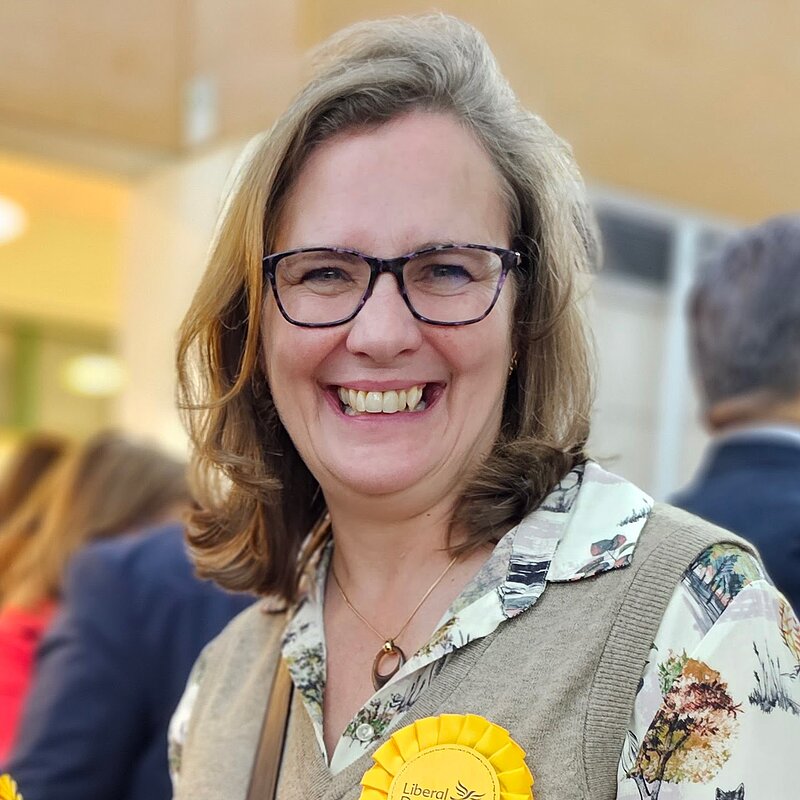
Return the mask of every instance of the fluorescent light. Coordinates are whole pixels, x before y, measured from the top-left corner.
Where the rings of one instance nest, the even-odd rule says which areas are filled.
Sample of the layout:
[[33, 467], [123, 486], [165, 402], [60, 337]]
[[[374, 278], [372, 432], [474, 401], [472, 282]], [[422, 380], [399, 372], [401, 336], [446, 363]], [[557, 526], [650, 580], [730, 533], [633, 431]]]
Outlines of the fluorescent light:
[[22, 234], [27, 225], [27, 215], [21, 206], [7, 198], [0, 196], [0, 244], [6, 243], [16, 238]]
[[108, 355], [88, 353], [71, 359], [65, 363], [61, 374], [63, 386], [71, 393], [89, 397], [107, 397], [115, 395], [120, 391], [125, 381], [124, 369], [117, 358]]

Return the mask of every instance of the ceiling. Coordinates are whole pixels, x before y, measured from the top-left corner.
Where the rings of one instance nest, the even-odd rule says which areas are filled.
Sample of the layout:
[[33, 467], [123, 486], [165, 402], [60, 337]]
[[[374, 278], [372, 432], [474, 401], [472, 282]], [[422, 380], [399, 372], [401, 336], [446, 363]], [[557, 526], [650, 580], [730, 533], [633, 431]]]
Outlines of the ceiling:
[[[0, 313], [113, 328], [119, 317], [119, 274], [129, 200], [141, 175], [268, 126], [299, 84], [306, 50], [342, 26], [358, 19], [427, 10], [429, 3], [406, 0], [78, 0], [4, 0], [0, 10], [0, 192], [24, 206], [30, 218], [26, 234], [0, 248]], [[511, 82], [527, 105], [537, 110], [572, 144], [589, 181], [746, 222], [799, 207], [800, 165], [800, 4], [791, 0], [668, 0], [591, 2], [587, 0], [501, 0], [442, 0], [436, 6], [472, 21], [486, 34]]]
[[244, 136], [268, 124], [296, 86], [300, 52], [297, 41], [298, 24], [304, 4], [285, 0], [139, 0], [135, 4], [124, 0], [5, 0], [0, 6], [0, 137], [14, 138], [16, 146], [24, 146], [15, 132], [29, 129], [38, 137], [59, 136], [101, 148], [131, 148], [156, 160], [230, 137]]
[[[790, 0], [651, 0], [642, 4], [624, 0], [501, 0], [440, 0], [435, 6], [473, 22], [487, 35], [512, 83], [526, 104], [538, 111], [573, 144], [589, 179], [748, 221], [798, 206], [800, 119], [800, 3]], [[106, 0], [5, 0], [0, 7], [0, 147], [65, 158], [103, 168], [129, 174], [227, 139], [245, 137], [269, 125], [300, 83], [306, 51], [337, 29], [359, 19], [428, 10], [432, 3], [420, 0]]]
[[[592, 181], [738, 220], [753, 221], [772, 214], [800, 208], [800, 4], [794, 0], [649, 0], [640, 3], [629, 0], [507, 0], [491, 3], [480, 0], [442, 0], [436, 7], [462, 16], [485, 33], [511, 83], [525, 104], [538, 112], [573, 145], [584, 174]], [[431, 3], [414, 0], [349, 0], [337, 2], [318, 1], [311, 38], [318, 41], [346, 24], [384, 12], [411, 13], [431, 8]]]

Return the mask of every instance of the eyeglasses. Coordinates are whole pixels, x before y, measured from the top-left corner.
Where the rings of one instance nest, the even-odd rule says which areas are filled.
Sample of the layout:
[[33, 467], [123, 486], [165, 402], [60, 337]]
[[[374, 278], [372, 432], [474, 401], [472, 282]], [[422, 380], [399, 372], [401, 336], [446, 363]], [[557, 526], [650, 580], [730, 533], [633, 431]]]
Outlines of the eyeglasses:
[[378, 276], [385, 272], [394, 276], [405, 304], [416, 319], [433, 325], [458, 326], [475, 323], [485, 318], [495, 305], [508, 272], [521, 262], [520, 252], [484, 245], [465, 244], [435, 246], [392, 259], [381, 259], [343, 248], [305, 248], [269, 255], [263, 258], [264, 270], [270, 281], [279, 310], [288, 322], [303, 327], [330, 327], [346, 323], [355, 317], [371, 295]]

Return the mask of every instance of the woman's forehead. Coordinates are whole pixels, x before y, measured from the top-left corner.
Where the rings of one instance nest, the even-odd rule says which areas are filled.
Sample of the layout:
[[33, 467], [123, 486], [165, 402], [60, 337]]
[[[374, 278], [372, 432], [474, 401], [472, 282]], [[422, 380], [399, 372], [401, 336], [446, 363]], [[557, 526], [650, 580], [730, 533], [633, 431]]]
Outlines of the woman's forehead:
[[394, 255], [419, 248], [429, 243], [470, 242], [506, 245], [508, 221], [501, 194], [500, 181], [492, 161], [470, 131], [449, 114], [413, 112], [378, 127], [339, 134], [317, 147], [302, 167], [289, 194], [279, 222], [276, 250], [305, 246], [333, 245], [374, 252], [374, 247], [391, 248]]

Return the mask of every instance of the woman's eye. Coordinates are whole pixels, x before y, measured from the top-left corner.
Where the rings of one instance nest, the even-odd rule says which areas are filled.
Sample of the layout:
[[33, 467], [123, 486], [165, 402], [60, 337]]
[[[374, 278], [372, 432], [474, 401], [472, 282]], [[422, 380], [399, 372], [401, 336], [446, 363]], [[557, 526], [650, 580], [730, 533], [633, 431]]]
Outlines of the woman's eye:
[[452, 280], [462, 282], [471, 280], [471, 276], [468, 270], [463, 266], [456, 264], [432, 264], [427, 267], [424, 273], [429, 280], [444, 281]]
[[345, 282], [350, 280], [349, 275], [343, 270], [333, 267], [320, 267], [308, 270], [302, 275], [302, 282], [326, 283]]

